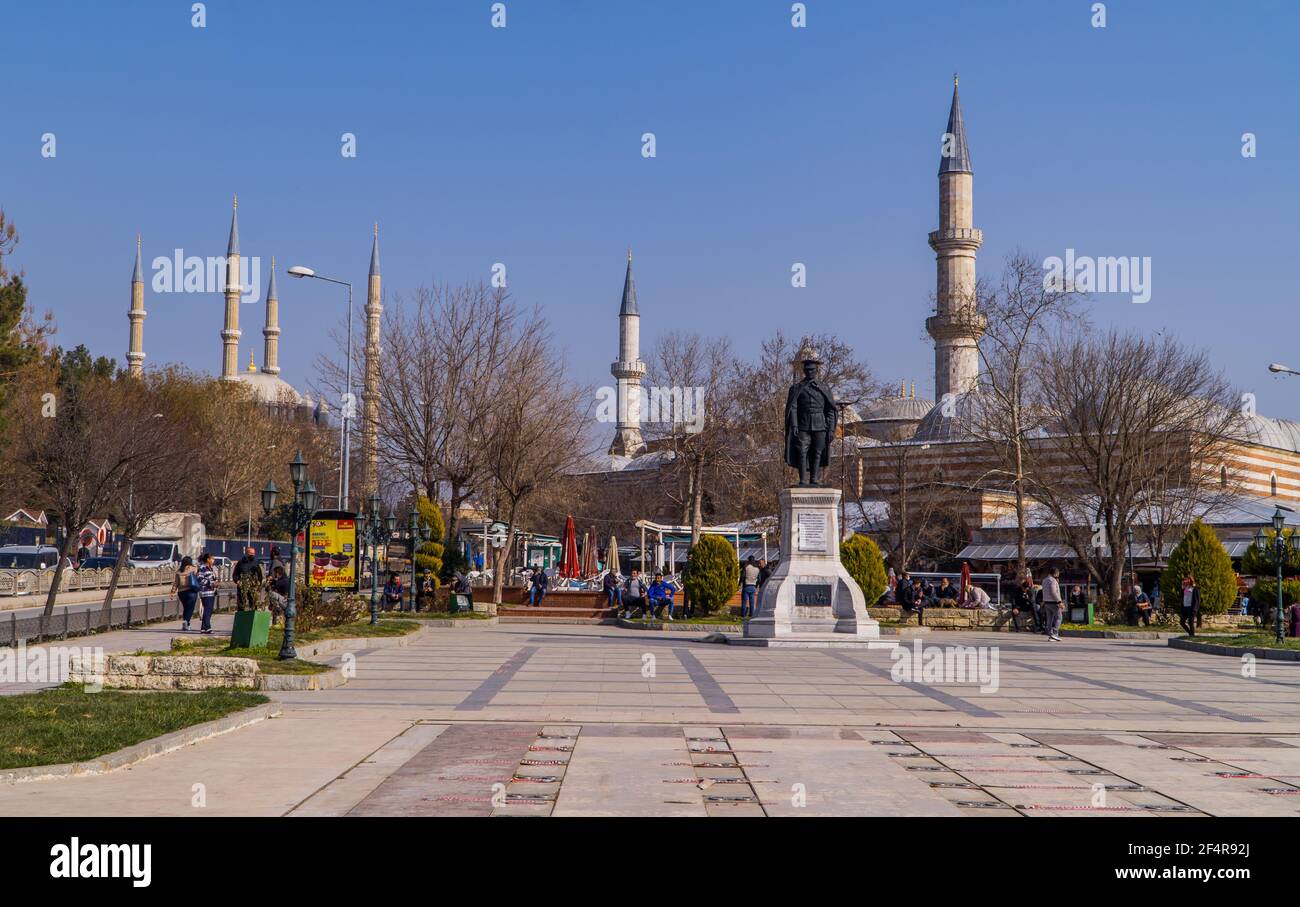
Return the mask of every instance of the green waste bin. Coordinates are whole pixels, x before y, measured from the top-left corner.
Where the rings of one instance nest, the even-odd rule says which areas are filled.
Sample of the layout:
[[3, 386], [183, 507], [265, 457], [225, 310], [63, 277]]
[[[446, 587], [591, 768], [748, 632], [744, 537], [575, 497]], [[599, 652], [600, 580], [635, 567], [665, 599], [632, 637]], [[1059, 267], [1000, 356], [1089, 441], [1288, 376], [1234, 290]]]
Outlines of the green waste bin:
[[470, 595], [458, 593], [453, 593], [450, 597], [450, 609], [451, 613], [469, 612], [473, 610], [472, 600]]

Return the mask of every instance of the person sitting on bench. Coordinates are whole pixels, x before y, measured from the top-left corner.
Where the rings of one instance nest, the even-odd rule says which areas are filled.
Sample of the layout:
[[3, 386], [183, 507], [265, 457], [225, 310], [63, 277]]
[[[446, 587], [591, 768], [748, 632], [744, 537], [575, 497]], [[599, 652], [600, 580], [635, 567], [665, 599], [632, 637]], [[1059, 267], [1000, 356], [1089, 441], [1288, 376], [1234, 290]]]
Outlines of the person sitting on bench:
[[645, 583], [641, 578], [638, 570], [633, 568], [623, 586], [622, 603], [624, 608], [623, 617], [630, 619], [633, 615], [633, 608], [638, 609], [642, 617], [646, 614], [648, 609], [647, 588]]

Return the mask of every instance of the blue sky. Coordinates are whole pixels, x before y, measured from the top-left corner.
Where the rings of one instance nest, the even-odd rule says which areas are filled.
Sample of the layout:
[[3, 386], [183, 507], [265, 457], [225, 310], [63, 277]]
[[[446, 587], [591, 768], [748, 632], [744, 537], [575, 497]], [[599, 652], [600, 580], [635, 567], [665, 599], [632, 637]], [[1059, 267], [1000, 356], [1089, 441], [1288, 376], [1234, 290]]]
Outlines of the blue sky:
[[[788, 0], [703, 0], [687, 3], [506, 0], [507, 28], [490, 28], [490, 2], [207, 2], [207, 28], [191, 28], [190, 2], [3, 2], [8, 88], [0, 121], [0, 204], [23, 234], [14, 261], [26, 271], [34, 304], [55, 313], [63, 346], [81, 343], [123, 362], [135, 233], [143, 233], [145, 256], [224, 253], [232, 193], [239, 193], [242, 252], [354, 280], [362, 299], [373, 221], [379, 220], [386, 294], [431, 282], [488, 279], [493, 262], [505, 262], [516, 299], [543, 307], [580, 380], [609, 383], [626, 246], [634, 247], [644, 347], [665, 328], [729, 335], [742, 351], [779, 327], [793, 334], [831, 330], [854, 345], [882, 380], [916, 379], [919, 394], [932, 395], [933, 357], [923, 326], [934, 287], [934, 259], [925, 235], [937, 226], [937, 163], [954, 71], [958, 71], [975, 175], [975, 223], [985, 231], [978, 272], [994, 277], [1006, 253], [1151, 256], [1153, 297], [1145, 306], [1107, 295], [1091, 305], [1095, 321], [1147, 333], [1169, 330], [1212, 356], [1266, 413], [1300, 419], [1300, 384], [1265, 372], [1270, 360], [1300, 365], [1296, 283], [1300, 65], [1300, 6], [1292, 2], [1108, 2], [1106, 29], [1091, 28], [1090, 1], [886, 3], [808, 0], [808, 28], [792, 29]], [[220, 369], [221, 297], [146, 292], [146, 362], [181, 361], [213, 373]], [[306, 388], [347, 298], [325, 283], [280, 280], [283, 377]], [[261, 354], [261, 305], [242, 307], [240, 365]], [[808, 287], [790, 287], [791, 263], [807, 264]], [[340, 156], [341, 133], [357, 135], [357, 158]], [[1258, 157], [1241, 156], [1241, 133], [1257, 134]], [[642, 133], [656, 133], [657, 158], [641, 157]], [[56, 134], [57, 158], [41, 157], [41, 134]]]

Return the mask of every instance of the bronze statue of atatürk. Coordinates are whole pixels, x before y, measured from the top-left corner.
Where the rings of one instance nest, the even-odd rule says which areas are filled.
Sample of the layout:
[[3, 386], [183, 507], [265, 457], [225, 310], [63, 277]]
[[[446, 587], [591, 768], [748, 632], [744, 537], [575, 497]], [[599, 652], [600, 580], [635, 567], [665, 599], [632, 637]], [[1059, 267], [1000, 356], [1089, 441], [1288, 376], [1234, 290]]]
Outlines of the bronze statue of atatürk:
[[789, 388], [785, 411], [784, 444], [784, 461], [799, 471], [799, 487], [819, 486], [819, 472], [829, 464], [831, 442], [835, 435], [838, 411], [831, 389], [816, 380], [821, 361], [815, 350], [805, 347], [800, 353], [805, 378]]

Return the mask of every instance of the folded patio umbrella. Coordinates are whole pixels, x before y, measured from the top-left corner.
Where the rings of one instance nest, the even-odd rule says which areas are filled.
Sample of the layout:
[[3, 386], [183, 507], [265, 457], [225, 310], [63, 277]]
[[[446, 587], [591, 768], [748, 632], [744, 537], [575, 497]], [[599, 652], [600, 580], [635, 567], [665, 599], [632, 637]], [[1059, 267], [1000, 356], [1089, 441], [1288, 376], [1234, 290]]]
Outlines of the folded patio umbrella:
[[578, 559], [576, 529], [573, 518], [570, 514], [567, 518], [562, 538], [562, 551], [558, 574], [564, 578], [575, 578], [579, 576], [580, 568]]

